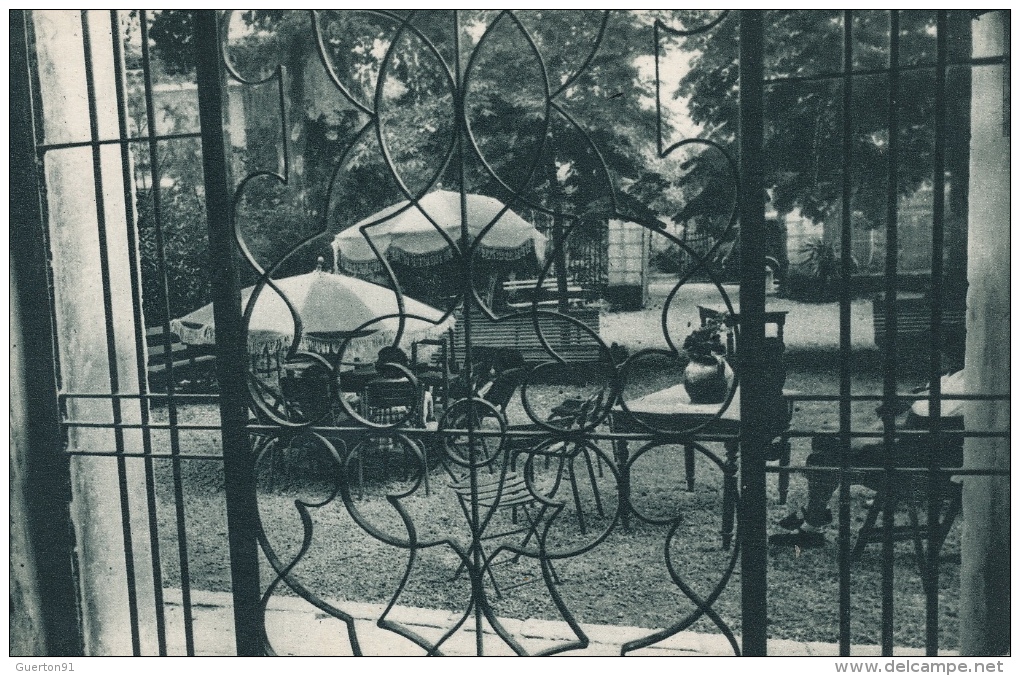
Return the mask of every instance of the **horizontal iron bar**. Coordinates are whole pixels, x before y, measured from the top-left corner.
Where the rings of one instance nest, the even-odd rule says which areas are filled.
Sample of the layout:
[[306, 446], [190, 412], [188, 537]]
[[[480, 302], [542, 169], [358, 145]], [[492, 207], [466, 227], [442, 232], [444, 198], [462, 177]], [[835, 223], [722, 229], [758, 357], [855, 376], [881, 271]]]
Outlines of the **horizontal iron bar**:
[[[161, 393], [154, 393], [146, 395], [135, 393], [112, 394], [108, 393], [61, 393], [59, 397], [61, 401], [69, 399], [153, 399], [160, 400], [167, 399], [168, 395]], [[939, 401], [948, 402], [1007, 402], [1012, 400], [1011, 395], [942, 395]], [[782, 396], [788, 402], [841, 402], [839, 395], [799, 395], [792, 394]], [[219, 395], [190, 395], [174, 394], [173, 399], [179, 403], [198, 402], [207, 402], [213, 404], [219, 401]], [[848, 401], [857, 402], [879, 402], [885, 399], [883, 395], [851, 395]], [[922, 402], [928, 401], [928, 396], [924, 394], [914, 393], [897, 395], [897, 399]]]
[[[794, 76], [785, 76], [765, 79], [765, 85], [809, 82], [842, 79], [849, 75], [844, 71], [828, 71], [816, 75]], [[933, 63], [927, 63], [899, 66], [894, 69], [887, 67], [859, 70], [852, 70], [848, 73], [851, 77], [868, 76], [888, 74], [894, 71], [898, 73], [928, 70], [935, 70], [937, 66]], [[1000, 65], [1006, 63], [1006, 56], [991, 56], [947, 62], [946, 67]]]
[[146, 136], [96, 140], [98, 141], [83, 141], [37, 145], [37, 151], [40, 156], [48, 151], [78, 148], [100, 147], [110, 145], [125, 145], [135, 143], [147, 143], [151, 141], [157, 141], [188, 139], [197, 139], [201, 137], [200, 132], [182, 132], [173, 134], [159, 135], [152, 137]]
[[[1011, 433], [1007, 430], [998, 431], [976, 430], [971, 431], [959, 430], [943, 430], [940, 434], [944, 436], [949, 436], [971, 438], [1008, 438]], [[823, 436], [836, 437], [842, 434], [836, 430], [824, 432], [804, 430], [789, 430], [782, 435], [792, 438], [810, 438], [816, 436]], [[897, 438], [919, 437], [931, 435], [930, 431], [926, 430], [906, 429], [898, 428], [894, 433]], [[853, 438], [870, 438], [877, 439], [884, 438], [886, 432], [880, 431], [863, 431], [855, 432], [851, 431], [849, 436]]]
[[[519, 438], [547, 438], [561, 440], [573, 440], [580, 439], [633, 441], [654, 440], [666, 440], [675, 443], [691, 442], [732, 441], [739, 438], [739, 434], [662, 432], [657, 431], [620, 433], [577, 430], [513, 430], [507, 431], [478, 429], [473, 431], [474, 436], [486, 438], [504, 436]], [[465, 428], [453, 428], [442, 430], [432, 430], [421, 428], [378, 428], [366, 426], [311, 426], [296, 428], [259, 424], [246, 426], [249, 432], [265, 434], [292, 431], [310, 431], [318, 433], [345, 432], [386, 434], [399, 433], [414, 437], [430, 435], [449, 436], [463, 436], [473, 433]], [[153, 423], [125, 423], [82, 421], [65, 421], [61, 423], [64, 427], [122, 430], [126, 429], [155, 430], [216, 431], [221, 429], [221, 425], [212, 425]], [[968, 438], [1009, 438], [1009, 431], [954, 431], [942, 432], [947, 436], [956, 436]], [[791, 438], [810, 438], [821, 434], [827, 436], [839, 436], [839, 431], [821, 432], [814, 430], [789, 430], [782, 435]], [[895, 436], [902, 438], [930, 435], [930, 431], [898, 429]], [[880, 431], [850, 432], [851, 438], [882, 438], [885, 434]]]
[[[766, 465], [766, 472], [774, 474], [785, 472], [800, 474], [828, 474], [842, 472], [848, 472], [870, 474], [879, 474], [889, 471], [897, 473], [921, 475], [970, 476], [1009, 476], [1011, 471], [1005, 469], [959, 468], [941, 468], [935, 469], [924, 467], [911, 468], [895, 467], [888, 469], [882, 467], [830, 466], [814, 466], [798, 465], [782, 466]], [[153, 453], [149, 454], [133, 452], [119, 453], [115, 451], [69, 451], [65, 454], [69, 456], [152, 459], [161, 460], [186, 460], [223, 461], [222, 455], [196, 454], [187, 454], [175, 455], [163, 453]]]
[[[146, 395], [127, 393], [121, 394], [99, 393], [62, 393], [58, 396], [61, 400], [72, 399], [155, 399], [159, 400], [168, 399], [168, 394], [156, 393]], [[1006, 402], [1011, 401], [1011, 395], [942, 395], [940, 401], [997, 402]], [[842, 400], [838, 395], [812, 395], [791, 394], [782, 396], [788, 402], [837, 402]], [[173, 400], [183, 403], [194, 402], [204, 402], [215, 403], [219, 401], [219, 395], [191, 395], [173, 394]], [[851, 395], [849, 400], [853, 402], [879, 402], [884, 399], [884, 395]], [[928, 396], [924, 394], [914, 393], [897, 394], [898, 399], [923, 402], [928, 400]]]
[[219, 425], [202, 425], [159, 423], [121, 423], [86, 421], [64, 421], [60, 424], [65, 427], [121, 430], [126, 429], [149, 430], [182, 430], [205, 431], [218, 431], [223, 427]]
[[223, 461], [222, 455], [197, 454], [189, 454], [185, 453], [176, 455], [169, 453], [115, 452], [117, 451], [67, 451], [64, 453], [68, 456], [102, 457], [121, 458], [131, 458], [165, 460], [202, 460]]
[[[685, 440], [692, 442], [727, 441], [734, 441], [739, 438], [739, 434], [661, 433], [619, 433], [576, 430], [553, 431], [539, 430], [513, 430], [505, 432], [481, 429], [472, 431], [475, 437], [489, 438], [503, 436], [518, 438], [548, 439], [558, 441], [599, 440], [642, 441], [663, 439], [680, 444]], [[337, 433], [348, 432], [381, 434], [398, 433], [413, 437], [432, 435], [445, 436], [468, 436], [470, 432], [465, 428], [453, 428], [442, 430], [432, 430], [420, 428], [377, 428], [365, 426], [312, 426], [301, 428], [285, 428], [278, 425], [250, 425], [246, 428], [249, 432], [262, 434], [284, 432], [290, 429], [296, 432], [304, 430], [320, 433]]]
[[[172, 396], [165, 393], [148, 393], [144, 394], [138, 393], [63, 393], [58, 396], [61, 401], [72, 399], [153, 399], [158, 400], [167, 399]], [[191, 401], [217, 403], [220, 395], [212, 394], [182, 394], [176, 393], [172, 395], [173, 399], [179, 403], [185, 403]]]
[[[619, 433], [576, 430], [551, 431], [545, 430], [510, 430], [506, 431], [477, 429], [472, 432], [476, 437], [489, 438], [503, 436], [518, 438], [545, 438], [567, 441], [580, 439], [633, 441], [656, 440], [666, 440], [674, 443], [716, 441], [732, 441], [739, 438], [738, 434], [661, 432], [652, 431]], [[312, 431], [318, 433], [337, 433], [348, 432], [385, 434], [398, 433], [414, 437], [431, 435], [448, 436], [466, 436], [470, 432], [465, 428], [453, 428], [442, 430], [432, 430], [421, 428], [376, 428], [365, 426], [310, 426], [302, 428], [286, 428], [279, 426], [260, 424], [254, 424], [247, 427], [249, 432], [262, 434], [283, 432], [288, 429]], [[1008, 431], [961, 431], [944, 431], [945, 435], [979, 438], [1000, 438], [1010, 436]], [[819, 435], [838, 436], [838, 431], [825, 432], [792, 430], [783, 434], [792, 438], [808, 438]], [[926, 430], [909, 430], [901, 429], [896, 432], [897, 437], [918, 437], [932, 434]], [[880, 431], [850, 432], [851, 438], [882, 438], [885, 434]]]
[[844, 472], [858, 474], [873, 474], [894, 473], [918, 475], [969, 476], [1010, 476], [1010, 470], [998, 468], [940, 468], [936, 469], [925, 467], [893, 467], [889, 468], [879, 467], [861, 467], [850, 465], [845, 467], [835, 466], [821, 466], [791, 465], [786, 467], [771, 465], [766, 465], [766, 472], [775, 474], [786, 472], [800, 474], [830, 474]]

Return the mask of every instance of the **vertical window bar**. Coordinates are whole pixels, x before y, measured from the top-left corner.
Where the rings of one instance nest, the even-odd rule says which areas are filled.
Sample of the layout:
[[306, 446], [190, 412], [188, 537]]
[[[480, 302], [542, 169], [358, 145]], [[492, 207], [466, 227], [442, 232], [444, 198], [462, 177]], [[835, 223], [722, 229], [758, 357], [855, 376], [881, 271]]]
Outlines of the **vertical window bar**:
[[894, 497], [892, 491], [894, 481], [891, 450], [896, 442], [895, 404], [897, 397], [897, 329], [896, 312], [898, 247], [897, 228], [898, 209], [899, 63], [899, 15], [897, 10], [890, 10], [890, 43], [888, 86], [888, 110], [887, 221], [884, 310], [886, 318], [886, 333], [884, 341], [883, 370], [883, 442], [886, 449], [883, 483], [881, 589], [882, 594], [881, 643], [883, 656], [893, 656], [893, 643], [894, 542], [893, 537]]
[[[137, 375], [137, 383], [141, 396], [139, 400], [143, 453], [148, 456], [152, 454], [151, 431], [146, 426], [149, 422], [149, 414], [144, 321], [141, 306], [141, 285], [136, 237], [135, 201], [130, 150], [128, 143], [120, 143], [121, 168], [125, 207], [125, 223], [128, 246]], [[144, 463], [150, 546], [152, 566], [155, 619], [159, 656], [166, 656], [166, 635], [155, 483], [152, 458], [146, 457]], [[121, 139], [128, 139], [126, 92], [119, 14], [118, 10], [110, 10], [110, 16], [118, 123], [118, 132]]]
[[850, 484], [847, 470], [850, 460], [851, 397], [851, 314], [850, 279], [852, 272], [852, 212], [853, 114], [853, 10], [844, 10], [843, 17], [842, 143], [843, 166], [841, 202], [841, 283], [839, 291], [839, 317], [840, 327], [839, 366], [840, 388], [839, 415], [840, 445], [838, 516], [839, 621], [839, 649], [842, 656], [850, 655], [850, 555], [851, 549], [850, 526]]
[[[88, 108], [98, 235], [110, 388], [113, 395], [120, 394], [117, 354], [115, 340], [108, 246], [102, 170], [101, 147], [98, 143], [99, 137], [97, 102], [88, 10], [81, 10], [81, 20], [87, 99]], [[116, 452], [122, 456], [117, 458], [117, 468], [125, 558], [132, 650], [135, 655], [140, 655], [139, 623], [138, 606], [126, 467], [124, 438], [122, 426], [121, 399], [113, 396], [111, 403]]]
[[744, 10], [740, 12], [739, 59], [740, 229], [741, 251], [740, 306], [740, 338], [737, 357], [741, 375], [741, 412], [740, 449], [741, 492], [739, 531], [740, 535], [743, 650], [744, 655], [758, 656], [767, 654], [767, 562], [765, 464], [764, 412], [767, 394], [763, 388], [761, 356], [764, 343], [765, 294], [764, 261], [764, 183], [763, 172], [764, 106], [763, 13], [759, 10]]
[[928, 477], [927, 534], [928, 538], [927, 565], [922, 567], [922, 578], [925, 582], [926, 602], [926, 655], [937, 656], [939, 619], [938, 581], [939, 575], [938, 548], [933, 545], [940, 540], [932, 532], [939, 522], [942, 502], [942, 477], [938, 472], [941, 460], [939, 451], [942, 447], [941, 394], [941, 381], [942, 315], [944, 296], [944, 219], [945, 215], [946, 105], [945, 94], [946, 82], [948, 17], [946, 10], [938, 10], [936, 16], [936, 70], [935, 75], [933, 207], [932, 238], [931, 325], [928, 418], [931, 432], [929, 463], [931, 472]]
[[222, 78], [219, 20], [216, 10], [194, 10], [193, 17], [206, 206], [212, 279], [220, 410], [235, 637], [237, 653], [242, 656], [264, 655], [264, 613], [262, 608], [258, 556], [259, 523], [253, 458], [246, 426], [248, 421], [247, 354], [237, 262], [233, 204], [224, 127], [226, 93]]
[[[471, 250], [471, 236], [467, 219], [466, 170], [464, 143], [466, 119], [461, 61], [461, 43], [459, 11], [453, 10], [453, 60], [456, 95], [455, 111], [457, 116], [456, 133], [457, 153], [456, 157], [459, 183], [461, 218], [461, 249], [464, 253], [464, 307], [466, 366], [470, 364], [471, 334], [470, 314], [472, 309], [473, 269]], [[476, 655], [484, 655], [483, 610], [482, 605], [485, 595], [481, 570], [484, 555], [481, 546], [482, 529], [480, 525], [482, 518], [479, 508], [478, 472], [476, 454], [475, 415], [468, 415], [468, 447], [470, 455], [469, 477], [471, 494], [470, 511], [472, 538], [470, 549], [472, 564], [470, 572], [475, 625]], [[466, 373], [466, 382], [471, 382], [471, 374], [469, 369]]]
[[170, 323], [170, 309], [166, 259], [164, 247], [159, 158], [151, 68], [147, 11], [141, 10], [139, 14], [142, 58], [144, 81], [144, 94], [148, 145], [153, 222], [157, 256], [157, 267], [164, 314], [162, 325], [163, 358], [166, 369], [166, 388], [169, 431], [172, 458], [171, 462], [176, 524], [186, 655], [194, 655], [193, 617], [190, 592], [190, 577], [180, 455], [181, 451], [178, 426], [178, 414], [174, 388], [175, 380]]

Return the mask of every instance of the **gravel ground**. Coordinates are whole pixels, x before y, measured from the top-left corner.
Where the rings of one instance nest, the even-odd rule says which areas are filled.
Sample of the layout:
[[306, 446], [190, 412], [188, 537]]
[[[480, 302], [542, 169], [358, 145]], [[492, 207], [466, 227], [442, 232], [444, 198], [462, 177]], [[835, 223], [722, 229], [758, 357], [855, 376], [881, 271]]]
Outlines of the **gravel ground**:
[[[694, 491], [686, 491], [679, 446], [659, 446], [634, 463], [633, 502], [645, 515], [670, 520], [677, 530], [670, 537], [670, 526], [635, 522], [630, 530], [611, 526], [617, 487], [613, 472], [593, 455], [592, 476], [579, 456], [575, 469], [587, 534], [583, 534], [566, 480], [552, 497], [565, 505], [553, 524], [549, 541], [562, 548], [593, 546], [586, 554], [557, 562], [555, 591], [580, 621], [662, 628], [695, 610], [695, 604], [670, 577], [667, 557], [678, 577], [704, 598], [726, 576], [733, 554], [720, 549], [721, 471], [704, 457], [698, 464]], [[365, 497], [345, 506], [340, 499], [309, 510], [314, 529], [311, 546], [293, 573], [318, 596], [384, 603], [396, 593], [405, 572], [409, 572], [398, 604], [464, 610], [470, 591], [464, 574], [451, 580], [460, 560], [444, 539], [465, 544], [467, 523], [437, 455], [430, 459], [429, 496], [422, 489], [399, 502], [418, 528], [418, 540], [436, 539], [409, 565], [407, 550], [382, 543], [381, 537], [407, 538], [394, 504], [385, 497], [409, 488], [392, 466], [366, 465]], [[835, 544], [816, 550], [769, 552], [770, 636], [805, 641], [836, 641], [838, 622], [838, 575]], [[229, 575], [221, 464], [194, 460], [183, 463], [184, 517], [191, 585], [201, 589], [228, 591]], [[291, 561], [301, 547], [302, 524], [295, 500], [315, 503], [329, 497], [329, 486], [322, 482], [323, 463], [296, 447], [282, 464], [260, 466], [260, 511], [267, 537], [283, 561]], [[786, 387], [804, 392], [830, 394], [839, 391], [834, 368], [835, 305], [805, 305], [770, 299], [769, 309], [791, 307], [785, 335], [794, 363]], [[505, 551], [493, 573], [504, 594], [496, 598], [489, 580], [486, 584], [497, 615], [505, 617], [559, 619], [557, 608], [534, 560], [526, 556], [513, 563]], [[896, 645], [923, 646], [925, 599], [912, 546], [902, 542], [895, 548], [894, 635]], [[881, 613], [881, 547], [871, 546], [851, 568], [851, 639], [856, 643], [878, 643]], [[634, 350], [665, 345], [658, 322], [667, 286], [653, 283], [653, 306], [642, 312], [604, 315], [602, 337]], [[941, 648], [955, 649], [959, 574], [959, 523], [944, 547], [939, 582]], [[170, 587], [181, 584], [170, 467], [161, 467], [160, 519], [165, 581]], [[566, 397], [584, 398], [599, 387], [594, 383], [530, 386], [527, 397], [539, 416]], [[838, 429], [838, 406], [831, 402], [798, 403], [792, 427], [817, 431]], [[682, 342], [685, 321], [696, 322], [696, 304], [712, 304], [712, 286], [692, 284], [668, 316]], [[740, 632], [739, 564], [712, 607], [732, 630]], [[623, 394], [627, 399], [676, 382], [678, 374], [656, 369], [637, 374]], [[870, 354], [870, 303], [854, 302], [855, 349]], [[852, 381], [854, 392], [880, 392], [882, 379], [873, 359], [866, 359]], [[216, 453], [219, 439], [212, 432], [181, 433], [183, 453]], [[181, 422], [216, 422], [216, 410], [207, 406], [182, 406]], [[851, 493], [854, 531], [863, 518], [870, 492], [856, 486]], [[769, 522], [777, 521], [789, 508], [778, 504], [775, 477], [768, 478]], [[853, 405], [854, 428], [874, 423], [873, 405]], [[538, 462], [536, 484], [550, 492], [559, 473]], [[528, 421], [519, 397], [507, 409], [511, 425]], [[806, 439], [794, 439], [793, 465], [802, 464], [809, 450]], [[487, 542], [488, 553], [521, 541], [517, 534]], [[793, 477], [790, 503], [804, 501], [805, 480]], [[923, 378], [906, 364], [902, 378], [905, 388], [918, 384]], [[490, 529], [515, 527], [508, 514], [496, 514]], [[720, 631], [704, 616], [691, 627], [694, 631]], [[598, 487], [605, 517], [598, 516], [592, 484]], [[612, 457], [608, 444], [601, 441], [601, 454]], [[264, 585], [271, 581], [269, 566], [264, 565]], [[377, 529], [375, 538], [364, 531], [365, 524]], [[165, 411], [155, 410], [154, 418], [165, 418]]]
[[[608, 313], [602, 316], [601, 337], [608, 343], [616, 342], [634, 351], [651, 347], [666, 348], [662, 325], [663, 309], [676, 281], [661, 275], [653, 278], [649, 287], [649, 305], [642, 311]], [[838, 305], [834, 303], [803, 303], [773, 296], [767, 296], [766, 311], [788, 311], [783, 340], [790, 351], [816, 350], [835, 350], [838, 345], [839, 326]], [[725, 302], [717, 287], [707, 283], [685, 283], [673, 298], [666, 311], [666, 324], [670, 336], [678, 347], [691, 329], [700, 325], [698, 305], [724, 310]], [[867, 299], [854, 299], [851, 304], [851, 349], [855, 351], [877, 350], [874, 342], [871, 301]], [[739, 288], [735, 285], [722, 285], [736, 312], [739, 311]]]

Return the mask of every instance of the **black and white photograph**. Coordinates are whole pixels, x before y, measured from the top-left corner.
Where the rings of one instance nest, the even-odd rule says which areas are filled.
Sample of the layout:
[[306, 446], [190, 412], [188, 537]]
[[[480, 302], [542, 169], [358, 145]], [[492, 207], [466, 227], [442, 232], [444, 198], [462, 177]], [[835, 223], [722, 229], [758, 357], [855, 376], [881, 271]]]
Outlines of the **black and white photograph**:
[[85, 672], [92, 657], [588, 656], [693, 657], [658, 669], [728, 669], [707, 657], [780, 657], [789, 670], [1003, 672], [1011, 667], [1010, 257], [1011, 13], [1009, 9], [82, 10], [10, 9], [10, 669]]

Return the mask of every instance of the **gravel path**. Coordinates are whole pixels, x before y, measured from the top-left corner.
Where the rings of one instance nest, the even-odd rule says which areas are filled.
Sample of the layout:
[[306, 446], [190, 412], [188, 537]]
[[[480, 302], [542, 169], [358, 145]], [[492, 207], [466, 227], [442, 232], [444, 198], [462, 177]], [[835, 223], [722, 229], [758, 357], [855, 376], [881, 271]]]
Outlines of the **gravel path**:
[[[839, 308], [837, 303], [804, 303], [769, 295], [765, 308], [770, 311], [787, 311], [784, 340], [788, 350], [836, 350], [839, 339]], [[663, 307], [674, 284], [670, 279], [659, 277], [651, 282], [649, 290], [650, 299], [647, 307], [642, 311], [606, 313], [601, 319], [601, 336], [609, 344], [615, 342], [625, 346], [632, 351], [649, 348], [667, 348], [662, 328]], [[714, 285], [706, 283], [687, 283], [676, 293], [666, 314], [668, 331], [678, 348], [690, 330], [700, 324], [697, 306], [725, 308], [722, 296]], [[857, 299], [851, 302], [851, 346], [853, 350], [877, 350], [874, 341], [871, 301], [867, 299]], [[736, 284], [723, 286], [735, 309], [739, 312], [739, 290]]]

